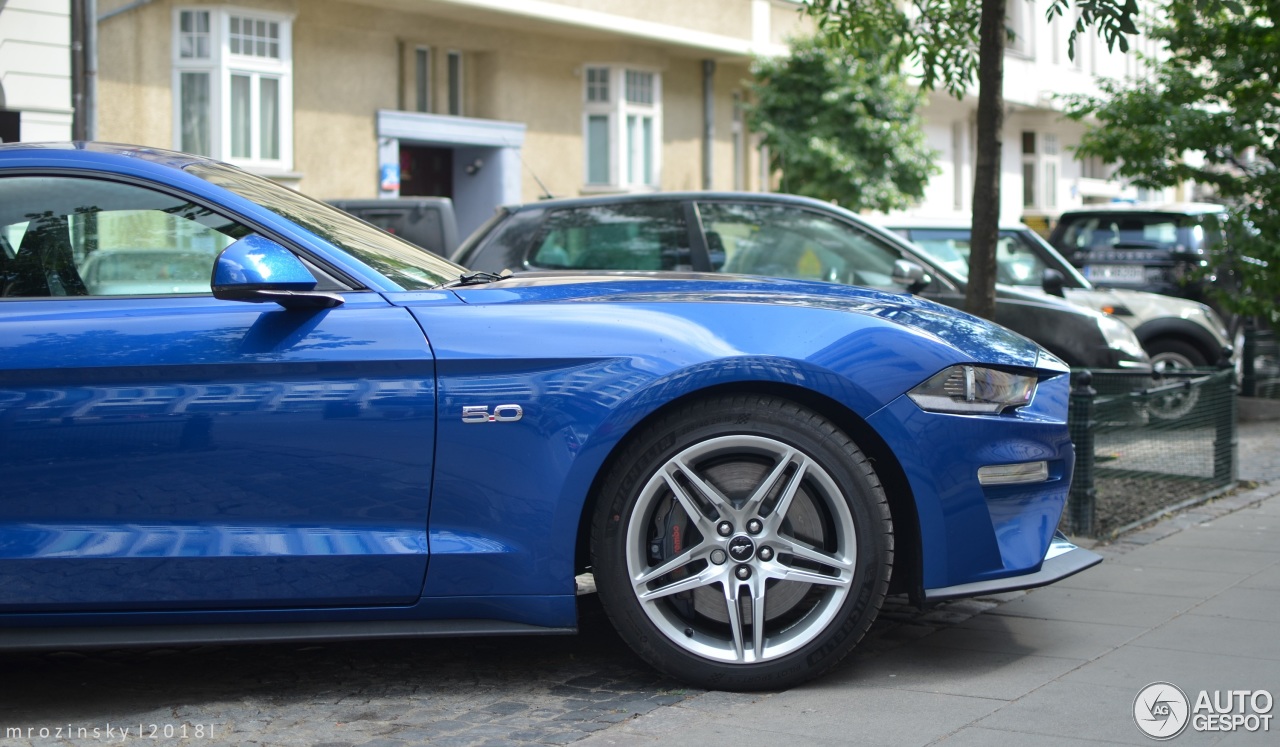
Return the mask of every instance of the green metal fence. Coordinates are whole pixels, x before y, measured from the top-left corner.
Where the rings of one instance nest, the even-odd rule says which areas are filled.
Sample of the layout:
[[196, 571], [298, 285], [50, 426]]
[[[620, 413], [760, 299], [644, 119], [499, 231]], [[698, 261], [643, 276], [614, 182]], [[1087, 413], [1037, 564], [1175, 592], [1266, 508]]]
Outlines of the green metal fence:
[[1243, 344], [1241, 352], [1241, 392], [1242, 396], [1276, 399], [1280, 399], [1280, 342], [1274, 329], [1270, 328], [1260, 321], [1251, 319], [1245, 323]]
[[1064, 523], [1066, 531], [1081, 536], [1105, 538], [1178, 507], [1203, 500], [1234, 485], [1237, 478], [1236, 451], [1236, 378], [1234, 368], [1182, 370], [1156, 376], [1120, 371], [1073, 371], [1069, 423], [1077, 461]]

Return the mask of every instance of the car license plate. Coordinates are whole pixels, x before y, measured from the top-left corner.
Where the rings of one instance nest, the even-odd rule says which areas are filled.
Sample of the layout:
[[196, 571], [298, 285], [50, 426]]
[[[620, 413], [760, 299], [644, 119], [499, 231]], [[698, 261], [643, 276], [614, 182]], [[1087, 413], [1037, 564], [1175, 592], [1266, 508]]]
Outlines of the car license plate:
[[1090, 281], [1097, 282], [1132, 283], [1143, 283], [1145, 279], [1145, 270], [1144, 266], [1128, 265], [1085, 265], [1084, 274]]

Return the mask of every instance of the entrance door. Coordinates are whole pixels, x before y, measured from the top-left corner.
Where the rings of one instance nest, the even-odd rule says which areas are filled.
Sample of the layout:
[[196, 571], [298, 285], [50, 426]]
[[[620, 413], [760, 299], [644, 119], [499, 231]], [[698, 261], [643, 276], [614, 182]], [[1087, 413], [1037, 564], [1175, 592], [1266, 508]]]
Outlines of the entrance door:
[[402, 144], [400, 148], [401, 172], [400, 195], [404, 197], [419, 196], [432, 196], [453, 197], [453, 150], [449, 148], [418, 146], [408, 146]]

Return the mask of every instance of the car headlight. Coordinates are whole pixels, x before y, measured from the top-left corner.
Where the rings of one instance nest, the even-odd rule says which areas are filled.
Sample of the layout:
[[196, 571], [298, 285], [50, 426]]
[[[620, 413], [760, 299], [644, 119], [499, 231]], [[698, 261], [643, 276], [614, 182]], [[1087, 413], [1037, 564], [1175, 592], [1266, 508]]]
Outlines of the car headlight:
[[908, 395], [918, 406], [927, 411], [958, 414], [995, 414], [1010, 409], [1024, 406], [1031, 401], [1038, 380], [1034, 377], [974, 365], [957, 365], [943, 370], [910, 391]]
[[1122, 351], [1135, 360], [1146, 360], [1147, 356], [1140, 342], [1131, 328], [1122, 322], [1112, 317], [1099, 315], [1097, 321], [1100, 330], [1108, 346], [1114, 349]]

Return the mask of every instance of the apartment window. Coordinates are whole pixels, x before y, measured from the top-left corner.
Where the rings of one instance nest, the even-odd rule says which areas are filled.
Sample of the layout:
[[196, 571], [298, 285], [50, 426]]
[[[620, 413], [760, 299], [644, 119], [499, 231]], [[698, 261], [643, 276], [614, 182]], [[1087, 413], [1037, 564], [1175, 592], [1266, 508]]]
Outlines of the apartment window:
[[1034, 58], [1034, 31], [1036, 27], [1035, 10], [1033, 0], [1009, 0], [1006, 13], [1006, 26], [1013, 35], [1013, 39], [1006, 42], [1006, 51], [1022, 57]]
[[287, 17], [230, 9], [193, 9], [175, 10], [174, 110], [176, 147], [187, 152], [225, 160], [244, 166], [291, 170], [292, 110], [291, 22]]
[[747, 158], [745, 117], [743, 97], [742, 92], [734, 91], [732, 95], [732, 124], [731, 128], [733, 157], [733, 190], [741, 191], [746, 189], [746, 162]]
[[1083, 178], [1103, 180], [1108, 180], [1112, 178], [1111, 167], [1098, 157], [1088, 157], [1079, 159], [1081, 175]]
[[430, 97], [431, 91], [431, 50], [427, 47], [416, 47], [415, 52], [414, 66], [415, 72], [415, 110], [419, 112], [431, 112], [431, 101]]
[[587, 66], [584, 77], [584, 129], [586, 153], [586, 180], [589, 185], [625, 188], [655, 187], [659, 184], [661, 132], [661, 80], [659, 74], [648, 71], [606, 66]]
[[1057, 134], [1050, 133], [1038, 133], [1034, 131], [1022, 131], [1021, 138], [1023, 185], [1023, 207], [1044, 210], [1056, 210], [1061, 157]]
[[461, 116], [463, 112], [463, 66], [462, 53], [457, 51], [450, 51], [447, 56], [448, 104], [448, 115]]

